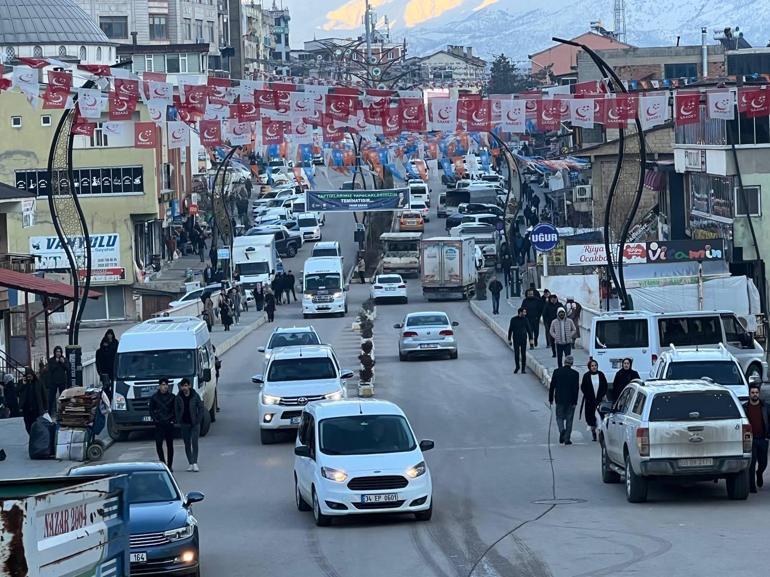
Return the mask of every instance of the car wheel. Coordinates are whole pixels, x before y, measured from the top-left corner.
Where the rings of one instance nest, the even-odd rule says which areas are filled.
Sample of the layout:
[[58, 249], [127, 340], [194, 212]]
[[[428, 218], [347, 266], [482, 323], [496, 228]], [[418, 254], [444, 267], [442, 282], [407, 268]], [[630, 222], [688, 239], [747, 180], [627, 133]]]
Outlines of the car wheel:
[[297, 249], [295, 245], [290, 243], [287, 247], [287, 257], [291, 258], [295, 256], [297, 253]]
[[312, 494], [313, 507], [312, 508], [315, 522], [317, 526], [321, 527], [325, 527], [330, 525], [332, 520], [330, 516], [325, 515], [321, 512], [318, 498], [314, 488]]
[[728, 497], [731, 500], [745, 500], [748, 498], [750, 486], [749, 476], [750, 472], [748, 469], [742, 472], [732, 475], [726, 478], [726, 485]]
[[457, 359], [458, 357], [458, 351], [456, 350], [449, 353], [449, 358], [452, 359]]
[[602, 443], [601, 463], [602, 469], [602, 481], [609, 484], [612, 483], [616, 483], [620, 482], [620, 476], [617, 472], [613, 471], [610, 467], [610, 463], [606, 448], [603, 442]]
[[129, 436], [129, 433], [130, 432], [118, 429], [111, 414], [109, 415], [107, 421], [108, 434], [113, 441], [119, 442], [123, 442], [127, 441]]
[[294, 482], [295, 486], [295, 500], [298, 511], [306, 512], [311, 510], [311, 507], [309, 506], [301, 495], [298, 485], [297, 479], [295, 474]]
[[210, 413], [208, 411], [204, 411], [203, 416], [202, 422], [200, 428], [200, 437], [205, 437], [209, 433], [212, 421]]
[[408, 304], [409, 300], [408, 302], [408, 297], [406, 297], [403, 299], [403, 303], [406, 304]]
[[431, 503], [428, 509], [423, 511], [415, 512], [415, 517], [417, 521], [427, 521], [431, 520], [433, 511], [433, 500], [431, 496]]
[[275, 432], [272, 430], [264, 429], [260, 429], [260, 438], [261, 444], [266, 445], [273, 444], [275, 441]]
[[399, 360], [402, 361], [407, 361], [408, 359], [408, 355], [399, 351]]
[[626, 454], [625, 461], [626, 493], [628, 501], [632, 503], [641, 503], [647, 501], [648, 484], [647, 479], [637, 475], [634, 471], [630, 461], [630, 457]]

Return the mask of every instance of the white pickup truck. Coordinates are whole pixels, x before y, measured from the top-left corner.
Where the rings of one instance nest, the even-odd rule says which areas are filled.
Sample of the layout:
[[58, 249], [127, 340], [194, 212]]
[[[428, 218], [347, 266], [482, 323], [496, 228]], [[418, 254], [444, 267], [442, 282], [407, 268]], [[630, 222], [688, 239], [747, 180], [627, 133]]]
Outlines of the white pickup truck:
[[731, 390], [704, 380], [669, 380], [649, 381], [633, 380], [622, 392], [613, 406], [600, 406], [602, 417], [600, 430], [602, 479], [604, 483], [618, 483], [624, 475], [627, 500], [634, 503], [646, 501], [649, 481], [656, 479], [676, 479], [686, 482], [725, 479], [728, 497], [735, 500], [745, 500], [749, 493], [749, 467], [752, 451], [752, 431], [739, 400]]

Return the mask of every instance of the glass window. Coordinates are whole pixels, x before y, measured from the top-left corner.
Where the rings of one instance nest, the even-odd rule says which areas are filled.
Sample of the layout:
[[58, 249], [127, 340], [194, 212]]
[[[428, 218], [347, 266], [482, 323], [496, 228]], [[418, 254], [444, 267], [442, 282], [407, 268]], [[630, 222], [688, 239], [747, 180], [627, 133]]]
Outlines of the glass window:
[[649, 343], [648, 332], [648, 325], [646, 319], [620, 319], [618, 320], [602, 321], [596, 323], [596, 346], [600, 349], [641, 348], [647, 347]]
[[166, 72], [165, 59], [165, 54], [156, 54], [153, 56], [154, 68], [154, 72]]
[[317, 336], [315, 333], [307, 331], [301, 331], [303, 332], [289, 333], [278, 333], [273, 335], [270, 340], [268, 345], [268, 349], [273, 349], [279, 347], [301, 346], [316, 345], [320, 344]]
[[33, 49], [33, 56], [36, 58], [41, 58], [43, 55], [43, 51], [41, 46], [35, 46]]
[[309, 274], [305, 276], [305, 289], [309, 291], [327, 290], [328, 291], [339, 290], [341, 287], [340, 275], [336, 273], [319, 273], [317, 274]]
[[117, 378], [128, 380], [133, 380], [137, 378], [148, 379], [157, 379], [163, 376], [184, 377], [190, 377], [194, 375], [196, 365], [194, 355], [194, 350], [150, 350], [119, 353], [117, 363]]
[[721, 322], [719, 316], [705, 316], [701, 317], [675, 317], [658, 319], [661, 348], [668, 348], [672, 344], [678, 347], [683, 346], [690, 346], [716, 344], [723, 340]]
[[180, 60], [178, 54], [166, 54], [166, 71], [169, 73], [180, 73]]
[[698, 77], [698, 66], [694, 63], [683, 63], [679, 64], [673, 63], [675, 64], [664, 64], [664, 79], [690, 78]]
[[413, 451], [416, 447], [415, 439], [404, 417], [397, 415], [357, 415], [351, 416], [332, 418], [322, 420], [319, 427], [320, 445], [321, 452], [328, 455], [359, 455], [404, 452]]
[[420, 314], [418, 315], [414, 315], [407, 318], [406, 326], [412, 327], [429, 326], [444, 326], [449, 324], [449, 320], [447, 316], [442, 314]]
[[[742, 192], [740, 187], [735, 187], [735, 216], [747, 216], [747, 211], [749, 216], [761, 216], [761, 187], [757, 186], [744, 186]], [[748, 212], [747, 209], [747, 202], [748, 204]]]
[[735, 403], [729, 391], [695, 391], [691, 392], [681, 392], [661, 393], [654, 396], [649, 418], [650, 422], [671, 421], [717, 420], [732, 419], [741, 419], [741, 413]]
[[209, 43], [214, 43], [214, 23], [210, 21], [206, 22], [206, 27], [207, 39]]
[[632, 408], [630, 412], [636, 415], [641, 416], [644, 406], [646, 399], [646, 395], [640, 392], [637, 396], [634, 402]]
[[111, 39], [128, 39], [128, 16], [99, 16], [99, 23], [100, 27], [107, 37]]
[[726, 342], [740, 344], [741, 339], [741, 335], [745, 334], [746, 332], [744, 328], [735, 316], [729, 315], [722, 315], [722, 322], [724, 329]]
[[270, 273], [269, 263], [263, 261], [261, 262], [245, 262], [236, 264], [236, 268], [240, 275], [250, 276]]
[[619, 413], [625, 413], [628, 406], [635, 391], [631, 388], [627, 388], [623, 390], [620, 396], [615, 403], [614, 410]]
[[81, 46], [79, 52], [79, 58], [82, 62], [87, 60], [87, 51], [85, 47], [86, 46]]
[[195, 37], [196, 42], [203, 42], [203, 21], [201, 20], [195, 20], [195, 27], [196, 39]]
[[90, 147], [109, 147], [107, 134], [103, 131], [103, 127], [102, 123], [97, 123], [96, 128], [93, 133], [90, 137]]
[[724, 361], [699, 361], [677, 362], [670, 363], [666, 377], [668, 379], [698, 379], [706, 377], [721, 385], [728, 386], [740, 386], [744, 384], [743, 376], [739, 366], [735, 362], [726, 360]]
[[192, 20], [189, 18], [185, 18], [184, 21], [184, 34], [185, 40], [192, 40]]
[[178, 493], [168, 473], [164, 471], [142, 471], [140, 472], [134, 472], [129, 474], [128, 488], [128, 500], [129, 504], [134, 504], [158, 502], [173, 501], [180, 499]]
[[281, 359], [271, 362], [268, 371], [267, 380], [271, 382], [282, 382], [306, 380], [333, 379], [338, 378], [332, 360], [327, 357], [302, 357], [304, 358], [286, 359]]
[[168, 38], [167, 27], [167, 17], [164, 15], [149, 15], [149, 34], [150, 40], [165, 40]]
[[401, 277], [397, 275], [381, 275], [377, 277], [376, 283], [381, 284], [400, 284], [404, 282]]
[[149, 72], [155, 72], [153, 56], [151, 55], [145, 55], [145, 70]]

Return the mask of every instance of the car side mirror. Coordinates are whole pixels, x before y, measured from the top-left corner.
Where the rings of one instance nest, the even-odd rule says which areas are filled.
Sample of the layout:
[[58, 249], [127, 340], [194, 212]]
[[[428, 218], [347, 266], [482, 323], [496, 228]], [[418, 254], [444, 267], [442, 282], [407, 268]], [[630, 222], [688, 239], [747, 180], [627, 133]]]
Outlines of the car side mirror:
[[397, 323], [393, 325], [393, 328], [398, 329], [404, 328], [402, 323]]
[[203, 369], [202, 380], [205, 382], [210, 382], [212, 378], [211, 369], [209, 368], [205, 368]]
[[257, 375], [253, 375], [251, 379], [254, 384], [262, 384], [264, 383], [264, 379], [262, 374], [255, 374]]
[[295, 446], [294, 450], [294, 454], [299, 457], [303, 457], [310, 458], [311, 454], [310, 451], [310, 447], [305, 445], [301, 445], [299, 446]]
[[453, 321], [452, 324], [453, 327], [455, 327], [459, 326], [459, 322], [457, 321]]
[[351, 370], [347, 370], [347, 369], [342, 371], [340, 376], [342, 379], [346, 379], [351, 378], [354, 376], [354, 372]]
[[265, 347], [261, 346], [263, 347], [258, 347], [258, 352], [264, 353], [265, 351]]
[[599, 414], [603, 417], [614, 412], [612, 402], [608, 401], [604, 401], [599, 404], [598, 410]]
[[435, 447], [435, 444], [433, 440], [422, 440], [419, 444], [420, 450], [424, 452], [431, 450]]
[[205, 496], [202, 492], [193, 491], [188, 493], [185, 497], [185, 502], [183, 506], [188, 507], [193, 504], [204, 500]]

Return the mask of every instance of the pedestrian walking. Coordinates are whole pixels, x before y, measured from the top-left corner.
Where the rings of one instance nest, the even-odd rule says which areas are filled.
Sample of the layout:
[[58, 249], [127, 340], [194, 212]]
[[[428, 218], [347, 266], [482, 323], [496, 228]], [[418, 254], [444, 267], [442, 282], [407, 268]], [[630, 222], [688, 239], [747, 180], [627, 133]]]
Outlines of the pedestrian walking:
[[525, 291], [525, 297], [521, 305], [526, 311], [528, 320], [532, 330], [532, 341], [530, 344], [530, 350], [538, 346], [538, 342], [540, 329], [540, 322], [544, 306], [542, 299], [535, 295], [535, 289], [530, 288]]
[[176, 251], [177, 241], [175, 233], [173, 229], [169, 229], [168, 235], [165, 242], [166, 246], [166, 256], [169, 263], [174, 261], [174, 255]]
[[517, 312], [517, 316], [513, 316], [509, 324], [508, 335], [508, 342], [512, 345], [514, 349], [515, 367], [514, 374], [518, 373], [520, 369], [522, 374], [526, 372], [526, 350], [528, 341], [532, 342], [533, 336], [531, 325], [527, 316], [526, 308], [520, 307]]
[[96, 368], [101, 380], [103, 390], [105, 391], [110, 399], [112, 398], [112, 388], [115, 378], [115, 364], [118, 346], [119, 342], [112, 329], [108, 329], [105, 333], [101, 341], [100, 346], [96, 353], [95, 358]]
[[283, 272], [278, 272], [274, 277], [271, 283], [271, 287], [275, 302], [276, 305], [280, 305], [282, 303], [283, 281]]
[[576, 331], [574, 340], [579, 339], [581, 335], [580, 328], [580, 319], [582, 311], [582, 306], [574, 300], [574, 297], [568, 296], [564, 307], [568, 318], [573, 321]]
[[257, 311], [260, 312], [264, 309], [265, 296], [264, 291], [261, 282], [258, 287], [254, 289], [253, 293], [254, 297], [255, 305]]
[[743, 404], [744, 411], [749, 421], [753, 433], [752, 456], [749, 470], [750, 492], [757, 493], [757, 487], [763, 487], [763, 474], [767, 467], [768, 461], [768, 439], [770, 435], [770, 417], [767, 406], [760, 398], [760, 383], [752, 382], [749, 386], [749, 400]]
[[[286, 304], [290, 304], [290, 296], [289, 294], [290, 290], [288, 284], [288, 274], [283, 273], [280, 278], [279, 284], [280, 292], [280, 304]], [[285, 303], [284, 303], [283, 299], [285, 295]]]
[[186, 377], [179, 382], [179, 393], [175, 399], [175, 421], [180, 427], [185, 448], [186, 457], [189, 465], [187, 471], [198, 472], [198, 443], [200, 432], [200, 428], [203, 418], [204, 407], [201, 399], [197, 392], [192, 390], [191, 383]]
[[213, 278], [214, 272], [213, 268], [208, 264], [203, 271], [204, 286], [207, 286], [213, 282]]
[[200, 225], [196, 224], [196, 228], [198, 231], [197, 243], [196, 250], [199, 256], [201, 264], [205, 261], [206, 236], [204, 232]]
[[40, 381], [35, 373], [30, 367], [25, 368], [22, 381], [17, 389], [20, 409], [22, 413], [26, 431], [29, 435], [33, 423], [41, 416], [48, 412], [48, 396], [44, 383]]
[[574, 361], [572, 355], [567, 355], [564, 359], [564, 365], [556, 369], [552, 374], [549, 391], [549, 402], [552, 406], [556, 402], [555, 413], [561, 444], [571, 445], [571, 435], [573, 420], [578, 398], [580, 376], [578, 372], [572, 368]]
[[364, 258], [362, 254], [357, 261], [356, 269], [361, 284], [365, 284], [366, 263]]
[[557, 312], [557, 318], [552, 321], [550, 329], [550, 334], [555, 344], [557, 355], [557, 366], [561, 368], [564, 355], [571, 355], [573, 345], [576, 332], [575, 326], [571, 319], [567, 318], [565, 308], [559, 308]]
[[583, 375], [581, 383], [581, 391], [583, 395], [583, 399], [581, 403], [581, 411], [585, 415], [586, 424], [592, 432], [592, 441], [597, 441], [597, 410], [598, 406], [604, 399], [608, 391], [608, 383], [603, 372], [599, 370], [597, 360], [591, 359], [588, 364], [588, 371]]
[[276, 304], [276, 300], [275, 297], [270, 289], [268, 289], [264, 297], [264, 308], [268, 318], [268, 322], [274, 322], [274, 316]]
[[19, 407], [19, 403], [18, 394], [19, 388], [15, 381], [13, 373], [6, 373], [3, 377], [3, 393], [5, 401], [5, 406], [9, 409], [9, 418], [15, 418], [21, 416], [21, 411]]
[[291, 270], [289, 270], [287, 276], [287, 280], [286, 284], [287, 288], [287, 303], [289, 300], [289, 291], [290, 291], [295, 303], [297, 302], [297, 299], [295, 290], [296, 280], [295, 276]]
[[214, 245], [214, 241], [212, 238], [212, 243], [211, 247], [209, 251], [209, 257], [212, 269], [216, 270], [218, 263], [218, 259], [217, 250]]
[[638, 372], [632, 368], [633, 362], [633, 358], [624, 358], [622, 362], [622, 367], [616, 373], [613, 382], [611, 394], [611, 399], [614, 403], [619, 397], [625, 387], [634, 379], [640, 379], [640, 376]]
[[220, 294], [218, 305], [221, 319], [224, 329], [226, 332], [230, 331], [230, 327], [233, 323], [233, 307], [232, 303], [223, 288]]
[[[170, 391], [169, 378], [163, 377], [159, 379], [159, 385], [157, 390], [150, 399], [149, 406], [149, 412], [154, 425], [156, 452], [160, 461], [166, 464], [169, 469], [173, 471], [174, 446], [173, 446], [176, 417], [176, 396]], [[166, 453], [164, 456], [164, 442], [166, 447]]]
[[56, 403], [59, 395], [67, 388], [68, 378], [68, 367], [66, 359], [64, 356], [62, 347], [58, 345], [54, 347], [54, 355], [49, 358], [47, 365], [48, 407], [48, 412], [52, 417], [56, 411]]
[[489, 284], [488, 288], [492, 296], [493, 312], [495, 315], [499, 314], [500, 295], [504, 287], [502, 283], [495, 276]]
[[546, 290], [543, 297], [544, 301], [544, 305], [542, 315], [544, 330], [546, 337], [546, 345], [551, 348], [553, 358], [556, 358], [556, 349], [555, 342], [550, 332], [551, 326], [553, 322], [557, 317], [558, 311], [562, 306], [558, 299], [557, 295], [551, 294]]
[[241, 298], [240, 287], [241, 286], [237, 285], [230, 289], [230, 300], [232, 303], [232, 308], [235, 324], [239, 324], [240, 318], [242, 300]]
[[205, 295], [201, 297], [203, 304], [203, 308], [202, 317], [206, 323], [208, 329], [211, 333], [214, 323], [214, 307], [213, 302], [210, 295]]

